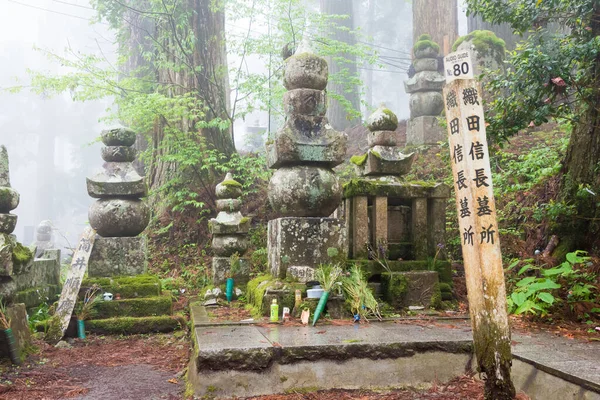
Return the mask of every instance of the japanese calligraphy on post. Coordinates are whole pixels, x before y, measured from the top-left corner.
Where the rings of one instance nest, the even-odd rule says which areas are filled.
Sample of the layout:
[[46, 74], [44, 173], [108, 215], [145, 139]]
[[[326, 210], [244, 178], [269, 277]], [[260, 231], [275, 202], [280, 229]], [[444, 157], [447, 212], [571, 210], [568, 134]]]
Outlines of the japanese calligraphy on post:
[[70, 269], [68, 273], [67, 278], [63, 286], [61, 294], [55, 314], [59, 316], [63, 335], [67, 328], [76, 303], [82, 280], [86, 271], [93, 245], [96, 233], [93, 229], [88, 227], [83, 233], [75, 250]]
[[[447, 55], [445, 66], [447, 81], [443, 92], [448, 130], [449, 145], [453, 175], [460, 234], [476, 353], [483, 371], [488, 371], [492, 366], [482, 366], [481, 361], [491, 355], [503, 355], [495, 362], [510, 365], [510, 333], [506, 308], [506, 297], [492, 180], [487, 143], [481, 84], [473, 78], [471, 57], [468, 51]], [[504, 360], [506, 354], [509, 360]]]

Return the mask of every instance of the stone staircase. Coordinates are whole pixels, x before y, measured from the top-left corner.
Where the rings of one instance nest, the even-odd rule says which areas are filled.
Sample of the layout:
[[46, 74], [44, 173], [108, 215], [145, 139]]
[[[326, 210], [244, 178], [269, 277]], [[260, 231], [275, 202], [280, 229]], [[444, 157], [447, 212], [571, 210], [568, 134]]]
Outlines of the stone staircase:
[[86, 321], [86, 331], [103, 334], [138, 334], [156, 332], [167, 332], [179, 329], [185, 324], [185, 317], [173, 314], [173, 303], [172, 296], [167, 292], [162, 293], [160, 281], [157, 277], [149, 275], [132, 276], [89, 278], [83, 282], [80, 292], [80, 299], [82, 299], [86, 290], [94, 284], [101, 286], [101, 293], [112, 293], [114, 298], [110, 301], [99, 300], [94, 306], [92, 312], [92, 319]]

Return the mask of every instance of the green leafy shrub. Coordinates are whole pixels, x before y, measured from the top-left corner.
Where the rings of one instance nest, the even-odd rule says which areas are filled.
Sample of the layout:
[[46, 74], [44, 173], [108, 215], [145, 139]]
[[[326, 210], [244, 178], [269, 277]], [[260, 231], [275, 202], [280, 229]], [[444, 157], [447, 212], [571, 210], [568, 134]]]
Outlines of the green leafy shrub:
[[[530, 260], [526, 260], [515, 275], [521, 279], [508, 281], [510, 295], [507, 300], [509, 312], [516, 314], [529, 314], [545, 316], [554, 311], [559, 311], [561, 306], [567, 307], [567, 311], [573, 314], [576, 319], [586, 319], [590, 317], [589, 313], [578, 313], [581, 303], [587, 303], [592, 310], [597, 308], [600, 301], [597, 284], [593, 284], [598, 278], [588, 270], [590, 258], [586, 256], [587, 252], [577, 251], [566, 254], [566, 260], [557, 267], [547, 268], [533, 265]], [[509, 272], [522, 263], [516, 260], [508, 268]]]

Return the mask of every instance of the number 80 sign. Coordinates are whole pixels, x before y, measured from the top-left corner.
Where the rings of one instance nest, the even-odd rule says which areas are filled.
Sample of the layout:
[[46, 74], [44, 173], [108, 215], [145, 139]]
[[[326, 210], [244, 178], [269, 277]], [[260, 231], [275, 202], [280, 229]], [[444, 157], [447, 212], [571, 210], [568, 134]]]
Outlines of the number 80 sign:
[[448, 54], [445, 58], [445, 63], [444, 63], [446, 83], [449, 83], [457, 79], [474, 79], [473, 69], [472, 65], [471, 56], [469, 51], [460, 51]]

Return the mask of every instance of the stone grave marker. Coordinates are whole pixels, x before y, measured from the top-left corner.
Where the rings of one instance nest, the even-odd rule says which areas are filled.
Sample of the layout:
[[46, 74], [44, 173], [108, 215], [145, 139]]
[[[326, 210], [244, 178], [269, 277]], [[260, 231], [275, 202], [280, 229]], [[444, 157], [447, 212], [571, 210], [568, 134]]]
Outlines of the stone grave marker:
[[88, 227], [84, 231], [81, 237], [77, 248], [73, 256], [72, 262], [66, 280], [64, 284], [55, 314], [60, 318], [60, 325], [63, 335], [68, 326], [75, 306], [82, 281], [88, 266], [89, 259], [93, 246], [96, 232], [92, 228]]

